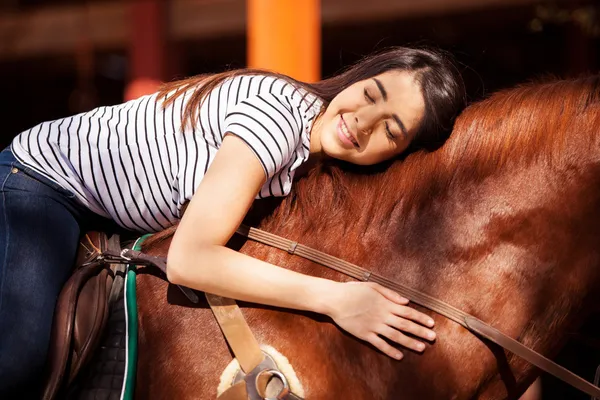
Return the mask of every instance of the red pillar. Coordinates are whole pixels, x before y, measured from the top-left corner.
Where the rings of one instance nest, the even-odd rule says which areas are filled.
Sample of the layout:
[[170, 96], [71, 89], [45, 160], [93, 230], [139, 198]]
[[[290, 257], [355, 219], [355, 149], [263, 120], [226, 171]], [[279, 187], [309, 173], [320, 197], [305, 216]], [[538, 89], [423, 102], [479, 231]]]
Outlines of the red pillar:
[[128, 100], [147, 94], [154, 93], [165, 78], [166, 62], [166, 27], [167, 5], [166, 0], [129, 0], [130, 41], [129, 46], [129, 82], [126, 86], [124, 97]]
[[312, 82], [320, 80], [321, 48], [321, 33], [320, 0], [247, 0], [247, 8], [248, 66], [252, 68], [263, 68], [286, 74], [301, 81]]

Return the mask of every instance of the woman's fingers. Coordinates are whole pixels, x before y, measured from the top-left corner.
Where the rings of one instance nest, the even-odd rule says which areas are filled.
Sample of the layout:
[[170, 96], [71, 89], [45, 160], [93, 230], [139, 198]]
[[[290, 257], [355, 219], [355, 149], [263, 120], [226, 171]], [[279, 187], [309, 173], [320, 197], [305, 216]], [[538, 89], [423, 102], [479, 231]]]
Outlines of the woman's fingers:
[[417, 337], [425, 339], [431, 341], [435, 340], [436, 336], [434, 331], [414, 322], [410, 321], [410, 320], [393, 315], [390, 315], [386, 321], [387, 326], [403, 332], [411, 334]]
[[396, 315], [402, 318], [414, 321], [424, 326], [433, 327], [434, 323], [433, 319], [429, 316], [418, 311], [413, 308], [404, 306], [397, 305], [393, 305], [391, 312]]
[[337, 307], [329, 314], [340, 327], [357, 337], [370, 343], [383, 353], [396, 359], [401, 359], [404, 355], [394, 346], [398, 345], [421, 353], [426, 347], [420, 338], [431, 341], [435, 339], [435, 334], [430, 328], [435, 324], [432, 318], [406, 305], [409, 301], [397, 293], [372, 282], [366, 283], [357, 282], [342, 285], [340, 293], [345, 294], [335, 303]]
[[422, 352], [425, 348], [425, 344], [419, 341], [405, 335], [399, 331], [387, 325], [382, 327], [379, 333], [383, 336], [400, 345], [407, 348], [418, 352]]
[[389, 300], [401, 305], [405, 305], [409, 303], [409, 300], [401, 296], [401, 295], [394, 291], [379, 284], [372, 282], [366, 283]]
[[[424, 343], [405, 335], [394, 327], [386, 325], [383, 325], [378, 333], [382, 336], [406, 348], [419, 352], [423, 352], [426, 347]], [[368, 339], [369, 342], [386, 355], [399, 360], [403, 358], [403, 354], [397, 349], [381, 337], [374, 333]], [[421, 327], [414, 323], [406, 320], [406, 324], [396, 322], [395, 325], [401, 325], [401, 329], [405, 332], [414, 334], [420, 331], [420, 329], [426, 330], [425, 328]], [[395, 317], [399, 320], [402, 318]]]
[[369, 342], [383, 353], [400, 361], [403, 357], [403, 353], [389, 344], [383, 339], [376, 334], [374, 332], [368, 339]]

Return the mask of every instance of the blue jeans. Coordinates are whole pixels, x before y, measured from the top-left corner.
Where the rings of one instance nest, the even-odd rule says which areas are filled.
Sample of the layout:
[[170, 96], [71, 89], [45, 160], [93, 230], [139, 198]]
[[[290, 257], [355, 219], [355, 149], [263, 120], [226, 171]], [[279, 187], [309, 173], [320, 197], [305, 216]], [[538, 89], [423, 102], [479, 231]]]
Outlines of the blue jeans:
[[55, 305], [61, 289], [69, 277], [73, 266], [80, 236], [98, 216], [83, 207], [71, 192], [19, 163], [8, 148], [0, 153], [0, 399], [25, 398], [39, 398]]

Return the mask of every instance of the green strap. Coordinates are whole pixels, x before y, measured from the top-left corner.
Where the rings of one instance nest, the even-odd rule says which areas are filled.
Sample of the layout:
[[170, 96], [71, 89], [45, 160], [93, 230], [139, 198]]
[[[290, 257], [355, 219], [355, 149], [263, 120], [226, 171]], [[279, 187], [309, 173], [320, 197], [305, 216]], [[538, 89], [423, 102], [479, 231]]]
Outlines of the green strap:
[[[127, 317], [127, 337], [126, 374], [121, 398], [124, 400], [133, 400], [135, 390], [137, 363], [138, 345], [137, 341], [138, 333], [138, 322], [136, 292], [136, 265], [128, 265], [127, 269], [125, 287], [126, 315]], [[152, 235], [150, 233], [139, 238], [133, 246], [133, 250], [141, 251], [141, 244]]]

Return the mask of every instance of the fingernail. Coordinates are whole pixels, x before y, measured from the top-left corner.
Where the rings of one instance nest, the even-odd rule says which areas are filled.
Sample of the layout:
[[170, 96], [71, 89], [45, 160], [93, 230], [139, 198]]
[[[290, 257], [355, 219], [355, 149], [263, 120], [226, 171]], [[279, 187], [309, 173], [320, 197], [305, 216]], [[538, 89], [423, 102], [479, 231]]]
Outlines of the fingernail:
[[403, 354], [401, 353], [397, 353], [395, 356], [395, 357], [397, 360], [401, 360], [403, 358]]
[[428, 335], [428, 337], [430, 340], [434, 340], [436, 337], [435, 333], [434, 332], [430, 332]]
[[425, 345], [423, 343], [419, 343], [417, 346], [418, 350], [422, 351], [423, 350], [425, 349]]
[[434, 325], [434, 320], [430, 319], [429, 318], [428, 323], [431, 327], [432, 326]]

